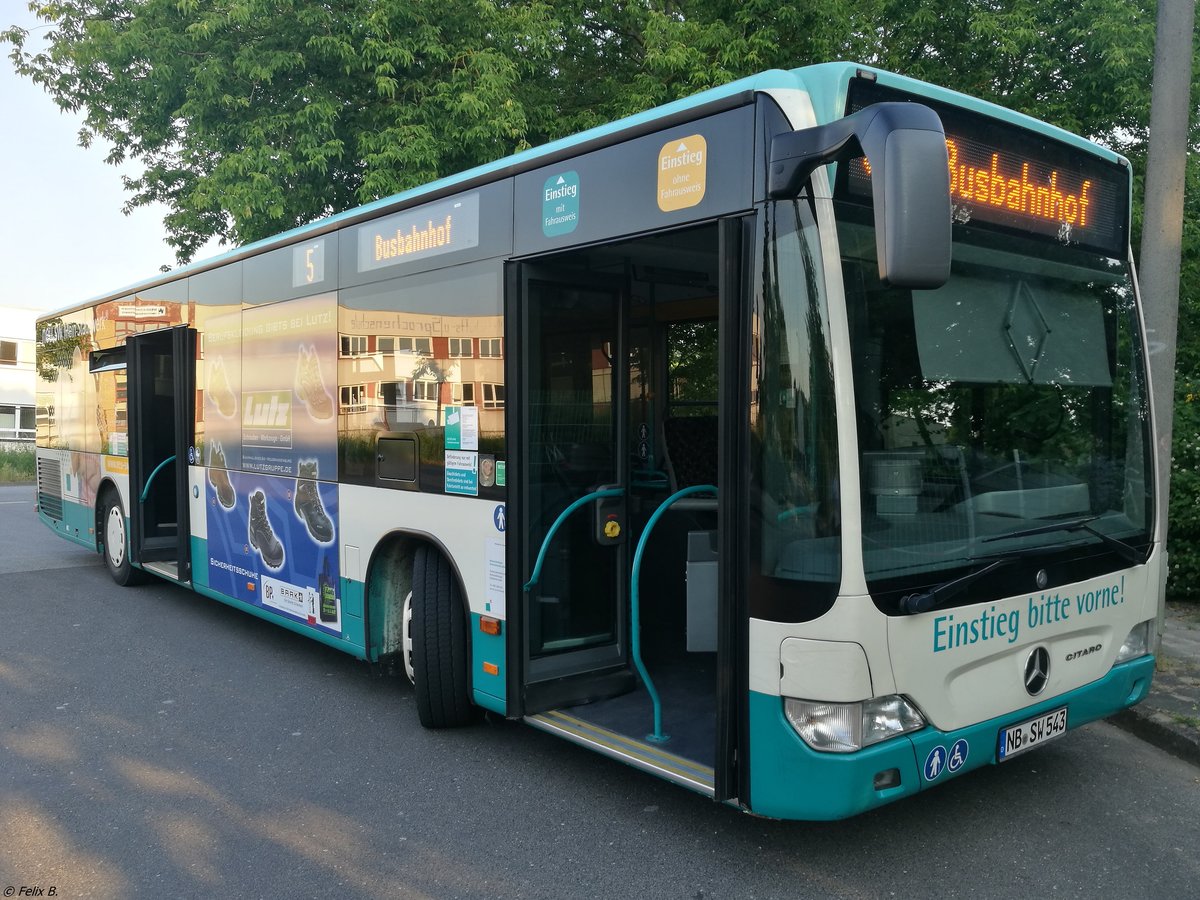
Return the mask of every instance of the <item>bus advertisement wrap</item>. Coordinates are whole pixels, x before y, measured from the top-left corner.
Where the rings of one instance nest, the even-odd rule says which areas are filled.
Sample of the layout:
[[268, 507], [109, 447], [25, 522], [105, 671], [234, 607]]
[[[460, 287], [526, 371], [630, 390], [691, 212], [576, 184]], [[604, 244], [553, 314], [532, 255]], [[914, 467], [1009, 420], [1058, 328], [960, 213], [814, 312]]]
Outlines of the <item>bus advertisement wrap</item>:
[[206, 464], [232, 468], [241, 468], [241, 429], [240, 425], [241, 401], [241, 310], [209, 319], [205, 332], [204, 356], [198, 368], [198, 375], [204, 396], [203, 411], [204, 436], [207, 447]]
[[[206, 480], [206, 512], [208, 535], [208, 583], [212, 589], [250, 604], [267, 608], [339, 637], [341, 633], [338, 557], [336, 543], [338, 515], [336, 486], [305, 478], [281, 478], [213, 469]], [[301, 473], [312, 472], [310, 461], [300, 461]]]
[[336, 298], [329, 294], [243, 311], [242, 323], [243, 338], [241, 436], [243, 469], [278, 475], [298, 475], [301, 458], [317, 464], [317, 478], [336, 478], [336, 422], [337, 400], [329, 385], [336, 385]]

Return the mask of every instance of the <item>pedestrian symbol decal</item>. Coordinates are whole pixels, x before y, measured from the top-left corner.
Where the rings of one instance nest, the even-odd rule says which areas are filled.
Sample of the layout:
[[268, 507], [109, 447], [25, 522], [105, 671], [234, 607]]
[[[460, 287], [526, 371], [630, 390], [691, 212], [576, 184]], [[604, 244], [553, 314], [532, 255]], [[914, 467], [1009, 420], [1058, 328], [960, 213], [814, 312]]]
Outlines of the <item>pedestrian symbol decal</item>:
[[506, 530], [506, 507], [502, 503], [495, 508], [493, 516], [494, 524], [497, 530], [502, 533]]
[[924, 765], [924, 774], [927, 781], [934, 781], [941, 773], [946, 764], [946, 751], [944, 747], [939, 745], [933, 748], [928, 755]]
[[964, 765], [968, 755], [969, 749], [968, 742], [964, 739], [959, 739], [952, 747], [946, 765], [947, 769], [951, 772], [956, 772]]

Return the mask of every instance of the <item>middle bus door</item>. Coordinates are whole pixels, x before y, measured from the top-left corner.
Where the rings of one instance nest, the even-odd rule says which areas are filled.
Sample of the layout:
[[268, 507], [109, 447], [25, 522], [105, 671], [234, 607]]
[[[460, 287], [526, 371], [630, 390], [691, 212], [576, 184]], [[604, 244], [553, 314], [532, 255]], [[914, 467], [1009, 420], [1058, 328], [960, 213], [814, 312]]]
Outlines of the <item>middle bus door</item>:
[[631, 547], [628, 520], [628, 413], [628, 354], [625, 341], [628, 294], [623, 279], [591, 276], [520, 263], [510, 271], [510, 286], [519, 306], [512, 382], [521, 386], [515, 393], [509, 435], [517, 435], [518, 459], [523, 460], [514, 498], [519, 528], [516, 544], [517, 600], [521, 605], [524, 712], [528, 713], [628, 691], [635, 681], [628, 665], [627, 616]]

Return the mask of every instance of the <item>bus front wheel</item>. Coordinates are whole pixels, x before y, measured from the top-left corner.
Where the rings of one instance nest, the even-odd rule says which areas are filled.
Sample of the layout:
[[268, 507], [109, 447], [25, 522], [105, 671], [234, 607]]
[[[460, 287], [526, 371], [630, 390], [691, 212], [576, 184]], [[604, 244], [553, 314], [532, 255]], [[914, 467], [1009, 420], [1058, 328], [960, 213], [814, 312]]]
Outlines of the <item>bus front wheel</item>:
[[413, 680], [419, 719], [422, 725], [429, 728], [443, 728], [467, 725], [475, 719], [475, 710], [470, 700], [467, 630], [463, 596], [454, 571], [443, 555], [430, 545], [417, 548], [414, 559], [411, 604], [411, 622], [404, 623], [411, 635]]
[[118, 585], [126, 586], [142, 582], [142, 572], [132, 567], [128, 552], [129, 544], [127, 532], [127, 521], [118, 496], [115, 491], [110, 490], [106, 493], [101, 517], [102, 553], [107, 568], [112, 578]]

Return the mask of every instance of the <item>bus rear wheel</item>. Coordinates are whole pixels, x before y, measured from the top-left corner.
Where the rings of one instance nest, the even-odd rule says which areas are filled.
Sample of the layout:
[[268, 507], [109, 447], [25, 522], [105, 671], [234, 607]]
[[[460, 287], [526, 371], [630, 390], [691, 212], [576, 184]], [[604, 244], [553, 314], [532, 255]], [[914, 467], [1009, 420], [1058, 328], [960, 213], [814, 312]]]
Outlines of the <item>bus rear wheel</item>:
[[421, 546], [415, 552], [411, 601], [411, 623], [405, 623], [411, 629], [413, 678], [419, 721], [427, 728], [457, 727], [471, 723], [477, 716], [470, 699], [469, 666], [465, 606], [460, 586], [451, 565], [438, 550], [429, 546]]
[[129, 545], [127, 530], [127, 522], [118, 494], [110, 489], [104, 496], [101, 517], [101, 527], [102, 555], [110, 575], [118, 585], [127, 586], [143, 582], [143, 573], [132, 566], [128, 553]]

